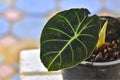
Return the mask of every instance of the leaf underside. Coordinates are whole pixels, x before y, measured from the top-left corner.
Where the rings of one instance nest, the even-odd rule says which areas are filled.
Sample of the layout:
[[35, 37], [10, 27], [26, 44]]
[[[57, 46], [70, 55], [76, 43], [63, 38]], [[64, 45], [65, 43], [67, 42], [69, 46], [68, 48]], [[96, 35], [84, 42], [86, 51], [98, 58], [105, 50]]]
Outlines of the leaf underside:
[[91, 16], [87, 16], [91, 13], [86, 9], [82, 9], [84, 8], [80, 9], [72, 9], [61, 12], [52, 17], [47, 23], [44, 28], [42, 32], [41, 38], [40, 41], [41, 54], [40, 55], [41, 60], [46, 68], [50, 71], [53, 71], [68, 68], [75, 66], [79, 64], [84, 60], [86, 60], [91, 54], [95, 47], [98, 40], [99, 30], [100, 32], [99, 20], [98, 16], [95, 15]]

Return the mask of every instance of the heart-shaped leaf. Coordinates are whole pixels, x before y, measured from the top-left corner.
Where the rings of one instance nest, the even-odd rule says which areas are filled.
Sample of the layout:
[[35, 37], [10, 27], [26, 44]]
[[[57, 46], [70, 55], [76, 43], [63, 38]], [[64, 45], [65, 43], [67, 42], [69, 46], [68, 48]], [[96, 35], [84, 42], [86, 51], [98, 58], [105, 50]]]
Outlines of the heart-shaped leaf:
[[86, 9], [82, 8], [83, 9], [72, 9], [64, 11], [61, 12], [52, 17], [47, 23], [44, 28], [42, 32], [42, 33], [40, 41], [41, 54], [40, 56], [41, 60], [46, 68], [50, 71], [61, 70], [59, 69], [69, 68], [77, 65], [84, 60], [86, 60], [91, 54], [95, 47], [97, 43], [100, 29], [99, 18], [99, 17], [95, 15], [91, 16], [87, 16], [91, 13]]

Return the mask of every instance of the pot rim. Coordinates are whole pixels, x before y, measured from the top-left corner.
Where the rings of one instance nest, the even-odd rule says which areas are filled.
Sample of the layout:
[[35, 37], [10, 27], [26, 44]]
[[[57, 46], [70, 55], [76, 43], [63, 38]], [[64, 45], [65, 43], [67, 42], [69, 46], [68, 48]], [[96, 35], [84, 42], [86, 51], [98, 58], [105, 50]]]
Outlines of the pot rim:
[[94, 62], [84, 61], [80, 63], [83, 65], [87, 65], [99, 67], [100, 65], [101, 67], [104, 66], [102, 67], [108, 66], [112, 66], [120, 64], [120, 60], [114, 60], [116, 61], [104, 62]]

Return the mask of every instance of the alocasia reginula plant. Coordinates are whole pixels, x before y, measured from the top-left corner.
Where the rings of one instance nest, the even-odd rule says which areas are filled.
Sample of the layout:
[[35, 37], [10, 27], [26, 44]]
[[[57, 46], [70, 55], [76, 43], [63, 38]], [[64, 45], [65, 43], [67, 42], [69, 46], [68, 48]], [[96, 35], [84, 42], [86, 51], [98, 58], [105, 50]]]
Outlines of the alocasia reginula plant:
[[40, 56], [41, 60], [44, 65], [48, 70], [49, 71], [53, 71], [68, 68], [73, 67], [79, 64], [83, 61], [87, 59], [92, 53], [95, 48], [98, 41], [98, 40], [100, 29], [99, 17], [96, 15], [89, 16], [90, 12], [86, 9], [82, 8], [80, 9], [72, 9], [64, 11], [58, 13], [49, 20], [44, 27], [40, 40]]

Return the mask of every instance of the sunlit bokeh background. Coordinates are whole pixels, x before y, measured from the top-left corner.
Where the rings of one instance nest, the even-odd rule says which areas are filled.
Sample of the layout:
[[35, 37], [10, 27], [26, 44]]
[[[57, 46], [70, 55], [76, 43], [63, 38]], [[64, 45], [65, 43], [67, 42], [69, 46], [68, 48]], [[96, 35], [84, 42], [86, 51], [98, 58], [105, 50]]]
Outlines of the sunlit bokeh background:
[[45, 24], [49, 18], [58, 12], [61, 11], [72, 8], [82, 8], [80, 7], [88, 8], [92, 14], [104, 15], [108, 15], [116, 17], [120, 16], [120, 0], [0, 0], [0, 80], [20, 80], [19, 77], [19, 55], [21, 50], [34, 49], [40, 48], [39, 47], [39, 40], [41, 32]]

